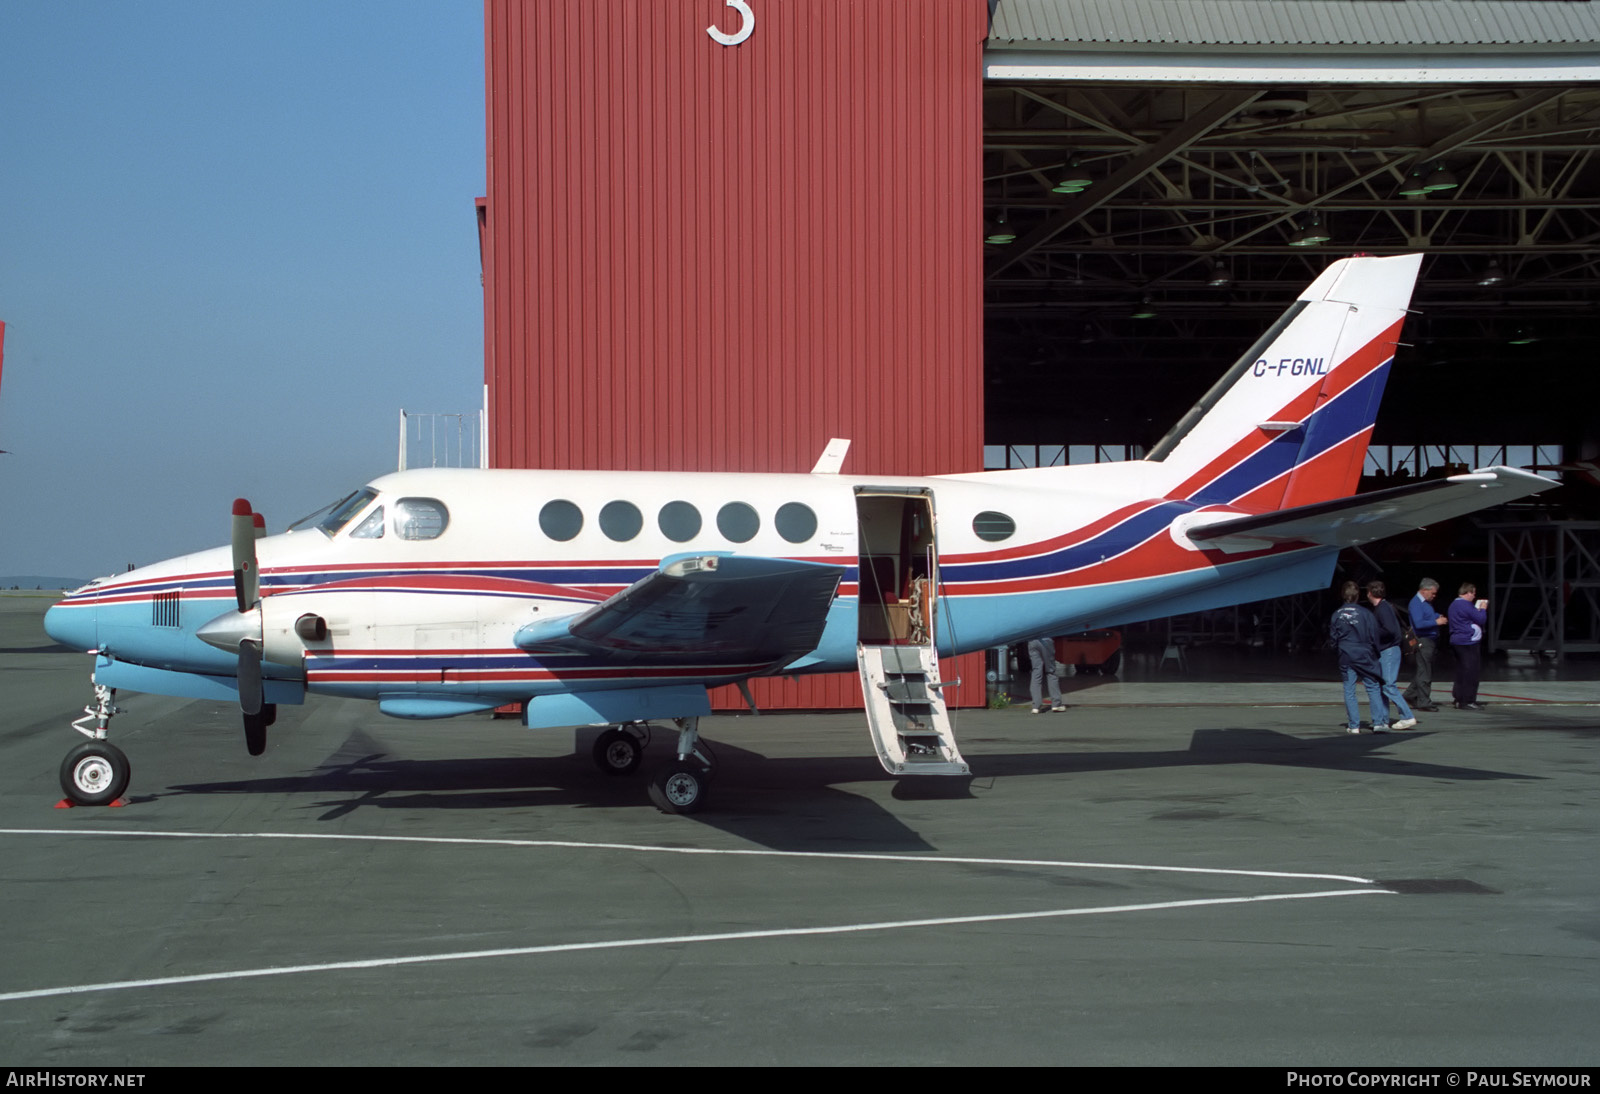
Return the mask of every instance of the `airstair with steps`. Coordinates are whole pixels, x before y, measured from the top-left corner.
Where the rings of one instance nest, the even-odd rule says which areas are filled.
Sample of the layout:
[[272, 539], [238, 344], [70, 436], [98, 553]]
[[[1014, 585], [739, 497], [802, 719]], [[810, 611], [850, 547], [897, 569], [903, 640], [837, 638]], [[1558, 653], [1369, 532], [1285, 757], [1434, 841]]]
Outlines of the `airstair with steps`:
[[858, 660], [868, 721], [876, 752], [883, 766], [891, 775], [970, 775], [970, 771], [956, 744], [940, 680], [937, 650], [928, 645], [859, 645]]

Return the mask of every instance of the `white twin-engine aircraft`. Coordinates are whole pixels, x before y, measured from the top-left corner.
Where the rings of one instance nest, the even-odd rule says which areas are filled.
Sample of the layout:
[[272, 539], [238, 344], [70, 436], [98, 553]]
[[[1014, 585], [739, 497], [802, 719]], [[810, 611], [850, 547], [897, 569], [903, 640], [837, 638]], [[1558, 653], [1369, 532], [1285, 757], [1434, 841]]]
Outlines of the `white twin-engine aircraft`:
[[245, 501], [235, 502], [233, 544], [91, 582], [49, 609], [44, 626], [57, 641], [94, 653], [95, 702], [75, 726], [88, 737], [62, 763], [61, 784], [73, 803], [109, 804], [126, 790], [129, 762], [105, 737], [116, 688], [240, 703], [249, 752], [259, 755], [278, 706], [317, 693], [374, 699], [386, 715], [437, 719], [521, 702], [528, 728], [607, 724], [594, 749], [602, 770], [622, 774], [639, 766], [651, 718], [676, 720], [677, 747], [650, 782], [650, 798], [666, 812], [694, 812], [702, 803], [712, 763], [698, 746], [697, 719], [709, 713], [707, 688], [765, 675], [859, 670], [877, 755], [892, 774], [967, 774], [947, 718], [938, 658], [1044, 635], [1075, 632], [1326, 587], [1339, 550], [1556, 486], [1555, 481], [1504, 466], [1352, 497], [1422, 256], [1341, 259], [1324, 272], [1144, 460], [916, 478], [840, 475], [843, 442], [833, 442], [810, 475], [420, 469], [383, 476], [332, 506], [319, 521], [262, 539], [263, 522]]

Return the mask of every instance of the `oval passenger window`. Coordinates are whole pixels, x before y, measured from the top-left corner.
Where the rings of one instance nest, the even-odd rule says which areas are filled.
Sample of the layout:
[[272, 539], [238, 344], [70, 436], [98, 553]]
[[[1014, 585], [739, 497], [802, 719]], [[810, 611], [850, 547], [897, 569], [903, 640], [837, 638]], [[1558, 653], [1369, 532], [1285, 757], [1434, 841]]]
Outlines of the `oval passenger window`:
[[760, 519], [755, 509], [744, 502], [732, 502], [724, 505], [719, 511], [717, 517], [717, 528], [725, 538], [733, 542], [742, 543], [751, 540], [759, 531]]
[[569, 541], [578, 535], [583, 525], [583, 514], [577, 505], [567, 500], [560, 499], [547, 502], [540, 511], [539, 520], [541, 529], [549, 538], [559, 541]]
[[800, 543], [810, 541], [815, 535], [818, 524], [816, 515], [810, 507], [801, 503], [789, 502], [780, 507], [775, 514], [775, 527], [782, 538], [791, 543]]
[[979, 539], [989, 542], [1003, 541], [1013, 535], [1016, 529], [1015, 522], [1006, 514], [994, 511], [986, 511], [978, 514], [973, 520], [973, 530]]
[[695, 506], [685, 501], [672, 501], [663, 506], [658, 515], [658, 524], [661, 531], [667, 538], [676, 542], [686, 542], [698, 534], [702, 526], [702, 518]]
[[642, 528], [642, 515], [639, 509], [630, 502], [618, 500], [609, 503], [602, 508], [599, 515], [599, 522], [602, 532], [613, 541], [622, 542], [631, 540], [637, 536]]

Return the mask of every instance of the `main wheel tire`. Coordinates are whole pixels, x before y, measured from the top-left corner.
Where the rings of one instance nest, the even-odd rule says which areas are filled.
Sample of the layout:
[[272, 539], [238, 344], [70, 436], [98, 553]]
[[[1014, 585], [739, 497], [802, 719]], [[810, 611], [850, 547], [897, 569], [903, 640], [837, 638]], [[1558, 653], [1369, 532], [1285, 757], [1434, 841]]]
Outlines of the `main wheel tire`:
[[663, 812], [671, 814], [690, 814], [698, 811], [704, 803], [707, 780], [707, 773], [701, 768], [678, 762], [674, 762], [657, 771], [650, 781], [649, 794], [651, 801]]
[[62, 761], [59, 774], [61, 786], [68, 799], [77, 805], [88, 806], [107, 805], [117, 800], [126, 790], [131, 774], [131, 766], [125, 754], [115, 746], [103, 741], [91, 741], [73, 748]]
[[616, 776], [630, 774], [638, 768], [643, 759], [643, 745], [634, 735], [618, 728], [612, 728], [601, 733], [594, 743], [592, 755], [597, 767], [606, 774]]
[[1112, 676], [1116, 675], [1120, 667], [1122, 656], [1122, 649], [1117, 649], [1100, 665], [1100, 671], [1103, 675]]

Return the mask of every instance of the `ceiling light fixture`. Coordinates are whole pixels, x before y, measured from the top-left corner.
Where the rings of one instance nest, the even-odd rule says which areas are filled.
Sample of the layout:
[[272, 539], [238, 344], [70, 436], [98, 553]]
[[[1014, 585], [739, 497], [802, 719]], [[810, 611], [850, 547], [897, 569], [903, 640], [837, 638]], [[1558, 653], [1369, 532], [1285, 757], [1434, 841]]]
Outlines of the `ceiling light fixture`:
[[1430, 193], [1458, 188], [1459, 182], [1454, 173], [1441, 163], [1436, 164], [1432, 172], [1426, 178], [1426, 191]]
[[1226, 264], [1222, 260], [1216, 259], [1207, 285], [1214, 288], [1222, 288], [1230, 286], [1233, 280]]
[[1408, 197], [1425, 196], [1429, 191], [1429, 187], [1420, 169], [1413, 169], [1409, 176], [1401, 185], [1397, 191], [1399, 195]]
[[1074, 157], [1065, 173], [1052, 189], [1053, 193], [1068, 194], [1080, 193], [1092, 186], [1094, 180], [1092, 176], [1080, 166], [1076, 157]]
[[1005, 245], [1015, 241], [1017, 237], [1016, 232], [1011, 229], [1007, 221], [1006, 214], [1002, 211], [996, 217], [993, 223], [988, 226], [985, 240], [986, 244]]
[[1503, 269], [1497, 259], [1491, 258], [1477, 281], [1480, 287], [1493, 287], [1501, 285], [1507, 280]]
[[1320, 219], [1314, 216], [1305, 227], [1300, 229], [1292, 235], [1289, 241], [1289, 246], [1300, 247], [1314, 246], [1330, 241], [1333, 237], [1320, 225]]

